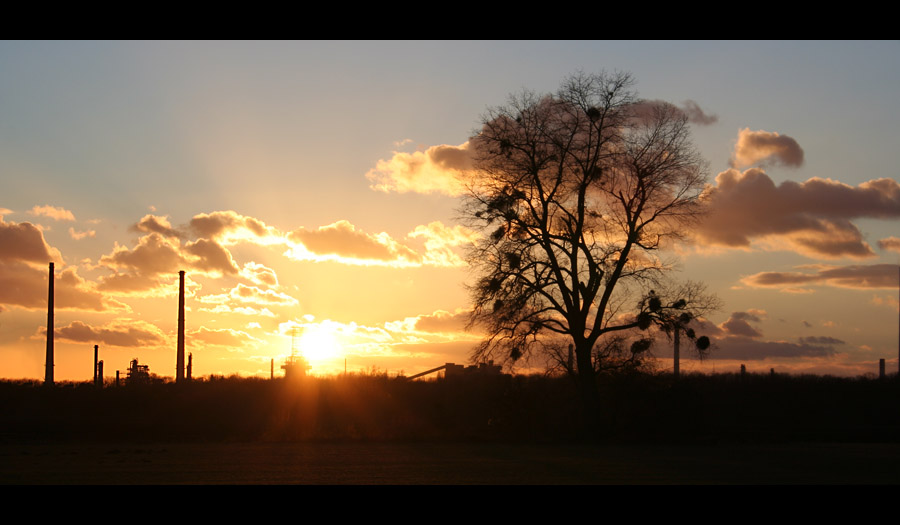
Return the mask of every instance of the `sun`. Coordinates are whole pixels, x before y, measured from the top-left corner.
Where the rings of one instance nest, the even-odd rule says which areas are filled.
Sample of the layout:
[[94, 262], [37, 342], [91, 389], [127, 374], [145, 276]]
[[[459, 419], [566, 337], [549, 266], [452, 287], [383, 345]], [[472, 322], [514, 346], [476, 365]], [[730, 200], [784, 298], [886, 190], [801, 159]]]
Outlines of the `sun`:
[[321, 361], [335, 358], [341, 355], [341, 346], [334, 328], [328, 325], [320, 324], [308, 324], [303, 328], [303, 332], [298, 341], [298, 349], [305, 358], [311, 361]]

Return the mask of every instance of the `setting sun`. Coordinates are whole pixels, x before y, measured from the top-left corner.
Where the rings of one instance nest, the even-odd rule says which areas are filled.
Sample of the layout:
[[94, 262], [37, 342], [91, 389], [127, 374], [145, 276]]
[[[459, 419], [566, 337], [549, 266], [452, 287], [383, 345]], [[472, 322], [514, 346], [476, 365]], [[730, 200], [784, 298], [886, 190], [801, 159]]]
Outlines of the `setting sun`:
[[297, 344], [299, 352], [307, 359], [312, 362], [331, 360], [342, 356], [342, 349], [336, 332], [334, 328], [331, 324], [308, 324], [301, 329]]

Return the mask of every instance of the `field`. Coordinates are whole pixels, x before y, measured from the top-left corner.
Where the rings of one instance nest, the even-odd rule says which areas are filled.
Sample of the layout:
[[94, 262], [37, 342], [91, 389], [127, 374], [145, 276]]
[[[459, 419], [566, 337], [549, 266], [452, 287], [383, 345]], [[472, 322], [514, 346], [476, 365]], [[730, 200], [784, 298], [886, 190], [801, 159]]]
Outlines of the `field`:
[[604, 384], [599, 428], [585, 425], [575, 390], [565, 378], [507, 377], [484, 381], [405, 382], [382, 376], [312, 378], [301, 384], [234, 378], [97, 390], [88, 385], [61, 385], [50, 390], [28, 382], [0, 382], [0, 484], [501, 484], [900, 483], [900, 415], [897, 380], [759, 376], [688, 376], [676, 384], [667, 376], [608, 377]]

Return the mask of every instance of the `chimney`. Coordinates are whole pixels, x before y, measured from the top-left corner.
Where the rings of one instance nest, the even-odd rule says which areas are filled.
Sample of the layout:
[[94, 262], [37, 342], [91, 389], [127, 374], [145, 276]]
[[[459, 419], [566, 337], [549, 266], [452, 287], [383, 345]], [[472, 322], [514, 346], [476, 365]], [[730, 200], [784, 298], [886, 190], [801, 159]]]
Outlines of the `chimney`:
[[188, 358], [187, 369], [186, 378], [189, 382], [192, 378], [192, 353], [188, 353]]
[[184, 378], [185, 365], [184, 360], [184, 330], [185, 326], [184, 305], [184, 279], [185, 273], [183, 270], [179, 272], [179, 299], [178, 322], [177, 357], [176, 358], [176, 382], [181, 382]]
[[103, 386], [103, 362], [101, 359], [98, 363], [97, 374], [97, 378], [96, 383], [97, 387], [102, 388]]
[[94, 374], [93, 379], [95, 384], [97, 384], [98, 380], [98, 345], [94, 345]]
[[45, 379], [44, 384], [52, 386], [54, 383], [54, 263], [50, 261], [49, 266], [48, 312], [47, 319], [47, 334], [46, 347], [45, 370]]

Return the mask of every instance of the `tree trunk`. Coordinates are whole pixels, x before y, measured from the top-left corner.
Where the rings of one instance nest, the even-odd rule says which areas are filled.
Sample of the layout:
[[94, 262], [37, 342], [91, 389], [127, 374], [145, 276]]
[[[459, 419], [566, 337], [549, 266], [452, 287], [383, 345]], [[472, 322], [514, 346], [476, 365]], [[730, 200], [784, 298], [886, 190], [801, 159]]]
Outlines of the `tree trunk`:
[[680, 327], [676, 325], [674, 329], [674, 379], [677, 380], [679, 379], [679, 372], [680, 350]]
[[585, 341], [575, 345], [575, 350], [578, 369], [578, 381], [579, 391], [582, 402], [584, 422], [587, 431], [591, 437], [598, 437], [600, 428], [600, 399], [596, 374], [591, 361], [591, 349]]

